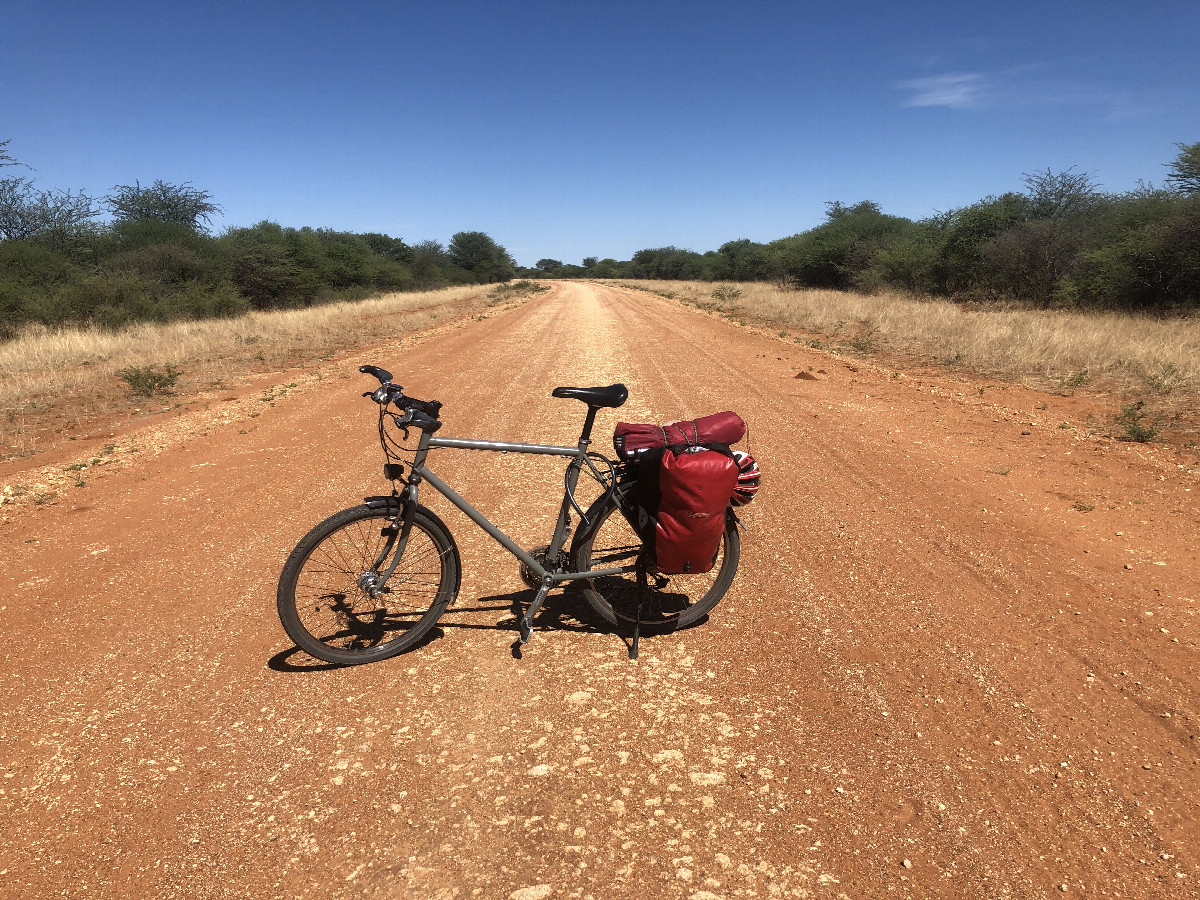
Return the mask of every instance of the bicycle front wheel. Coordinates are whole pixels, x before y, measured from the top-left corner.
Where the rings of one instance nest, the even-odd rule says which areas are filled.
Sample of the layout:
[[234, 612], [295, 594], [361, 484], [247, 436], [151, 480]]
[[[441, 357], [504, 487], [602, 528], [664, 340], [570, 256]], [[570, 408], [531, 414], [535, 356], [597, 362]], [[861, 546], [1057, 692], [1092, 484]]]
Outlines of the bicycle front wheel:
[[318, 659], [342, 665], [362, 664], [394, 656], [418, 643], [458, 594], [461, 568], [457, 548], [445, 525], [428, 509], [418, 506], [402, 559], [380, 592], [377, 581], [391, 564], [399, 532], [396, 509], [373, 509], [364, 505], [341, 511], [315, 527], [292, 551], [281, 573], [277, 596], [278, 611], [284, 629], [297, 646]]
[[[708, 573], [667, 576], [649, 574], [639, 616], [639, 589], [635, 572], [598, 577], [581, 582], [583, 593], [590, 608], [612, 625], [630, 625], [639, 620], [641, 630], [670, 631], [686, 627], [706, 616], [724, 596], [735, 577], [740, 555], [740, 542], [736, 524], [730, 517], [727, 522], [715, 563]], [[575, 572], [632, 565], [643, 551], [643, 542], [623, 515], [615, 498], [605, 504], [603, 497], [588, 510], [589, 521], [598, 516], [598, 525], [594, 530], [580, 532], [581, 538], [571, 549]]]

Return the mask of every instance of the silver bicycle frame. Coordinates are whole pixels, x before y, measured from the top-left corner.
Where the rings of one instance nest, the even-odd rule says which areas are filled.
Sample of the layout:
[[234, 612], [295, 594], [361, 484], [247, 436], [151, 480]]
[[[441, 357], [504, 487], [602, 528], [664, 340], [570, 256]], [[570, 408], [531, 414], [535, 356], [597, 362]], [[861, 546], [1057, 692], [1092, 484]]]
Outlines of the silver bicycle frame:
[[[472, 450], [567, 457], [571, 459], [566, 474], [566, 487], [555, 530], [546, 557], [553, 559], [559, 556], [569, 534], [569, 516], [573, 495], [581, 471], [585, 465], [595, 473], [600, 474], [586, 454], [590, 441], [583, 436], [576, 447], [566, 447], [432, 436], [423, 430], [411, 469], [412, 473], [428, 483], [533, 572], [543, 581], [548, 578], [554, 583], [636, 572], [636, 565], [590, 570], [583, 572], [551, 572], [452, 488], [424, 465], [428, 449], [438, 448]], [[418, 484], [411, 480], [405, 492], [410, 492], [413, 503], [417, 501]]]

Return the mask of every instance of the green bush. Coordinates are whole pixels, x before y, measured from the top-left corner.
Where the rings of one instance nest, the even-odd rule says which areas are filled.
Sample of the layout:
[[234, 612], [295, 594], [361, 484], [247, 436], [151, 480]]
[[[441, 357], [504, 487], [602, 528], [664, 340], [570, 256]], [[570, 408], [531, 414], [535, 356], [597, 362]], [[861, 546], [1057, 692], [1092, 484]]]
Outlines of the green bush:
[[489, 292], [489, 296], [495, 301], [500, 301], [521, 296], [543, 292], [550, 289], [546, 286], [527, 280], [516, 281], [498, 285]]
[[209, 265], [197, 253], [177, 242], [169, 242], [144, 246], [118, 254], [111, 259], [110, 264], [113, 269], [137, 274], [149, 281], [164, 284], [174, 284], [206, 278], [212, 274]]
[[135, 396], [142, 396], [147, 397], [155, 395], [169, 393], [183, 371], [168, 365], [162, 370], [154, 366], [140, 367], [129, 367], [116, 371], [116, 376], [127, 383]]
[[1123, 406], [1121, 412], [1115, 418], [1116, 422], [1123, 427], [1124, 437], [1128, 440], [1141, 443], [1150, 442], [1158, 435], [1158, 423], [1147, 424], [1143, 421], [1149, 416], [1149, 411], [1145, 410], [1145, 402], [1140, 400], [1133, 403]]
[[775, 270], [802, 286], [822, 288], [847, 289], [854, 287], [859, 276], [871, 267], [877, 254], [913, 230], [915, 224], [906, 219], [883, 214], [875, 203], [864, 201], [849, 207], [836, 203], [829, 204], [827, 222], [807, 232], [773, 242], [766, 248]]
[[255, 309], [283, 308], [310, 305], [316, 297], [320, 286], [320, 281], [311, 271], [304, 268], [281, 245], [265, 245], [254, 249], [237, 259], [234, 264], [233, 283]]

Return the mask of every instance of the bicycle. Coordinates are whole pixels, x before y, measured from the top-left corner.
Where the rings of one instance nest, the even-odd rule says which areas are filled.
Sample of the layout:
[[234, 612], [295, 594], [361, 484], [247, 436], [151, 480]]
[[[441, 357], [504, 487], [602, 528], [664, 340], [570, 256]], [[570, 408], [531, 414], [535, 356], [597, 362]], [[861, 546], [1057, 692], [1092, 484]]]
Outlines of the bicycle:
[[[630, 658], [637, 658], [640, 632], [663, 632], [688, 627], [705, 617], [726, 593], [735, 576], [740, 555], [739, 522], [731, 507], [726, 509], [725, 526], [716, 561], [708, 574], [668, 577], [658, 573], [638, 529], [634, 467], [590, 450], [592, 428], [599, 409], [620, 407], [629, 396], [624, 384], [588, 388], [556, 387], [550, 396], [583, 401], [588, 411], [576, 447], [439, 437], [441, 403], [406, 397], [387, 370], [365, 364], [359, 371], [379, 379], [379, 388], [363, 394], [379, 405], [378, 434], [385, 455], [384, 474], [393, 484], [391, 495], [371, 497], [322, 521], [298, 542], [283, 566], [277, 592], [278, 612], [285, 631], [298, 647], [317, 659], [346, 666], [390, 658], [418, 644], [458, 595], [462, 566], [455, 540], [439, 516], [418, 502], [419, 485], [428, 483], [519, 560], [522, 580], [538, 593], [518, 621], [518, 647], [531, 640], [534, 619], [553, 586], [578, 584], [588, 605], [609, 625], [633, 627]], [[564, 480], [564, 496], [549, 544], [525, 550], [426, 466], [428, 451], [441, 448], [568, 457]], [[602, 491], [585, 512], [574, 497], [583, 472], [597, 482]], [[416, 449], [407, 446], [410, 428], [420, 432]], [[579, 517], [580, 527], [572, 536], [572, 511]], [[402, 432], [404, 444], [388, 428]]]

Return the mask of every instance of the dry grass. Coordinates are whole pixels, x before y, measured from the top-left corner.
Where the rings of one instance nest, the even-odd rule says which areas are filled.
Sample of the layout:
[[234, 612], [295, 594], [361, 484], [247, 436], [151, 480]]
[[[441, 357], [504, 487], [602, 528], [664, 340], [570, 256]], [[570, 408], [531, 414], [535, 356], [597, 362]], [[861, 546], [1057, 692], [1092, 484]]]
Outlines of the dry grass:
[[176, 394], [219, 386], [242, 375], [326, 358], [339, 350], [397, 338], [407, 332], [490, 304], [488, 287], [469, 286], [417, 293], [397, 293], [357, 302], [340, 302], [306, 309], [252, 313], [240, 318], [181, 322], [167, 325], [145, 324], [114, 332], [91, 328], [31, 329], [0, 345], [0, 430], [10, 451], [22, 455], [45, 446], [47, 422], [69, 428], [81, 421], [132, 406], [129, 386], [114, 373], [129, 367], [172, 367], [181, 371]]
[[718, 286], [706, 282], [624, 282], [625, 287], [651, 290], [728, 316], [821, 336], [831, 349], [866, 354], [879, 350], [902, 353], [940, 364], [961, 366], [975, 372], [1060, 388], [1071, 388], [1101, 382], [1118, 391], [1160, 396], [1194, 394], [1200, 383], [1200, 316], [1165, 320], [1118, 314], [1031, 310], [971, 308], [937, 299], [915, 299], [895, 294], [863, 295], [836, 291], [784, 290], [756, 282], [731, 286], [741, 294], [732, 300], [713, 299]]

